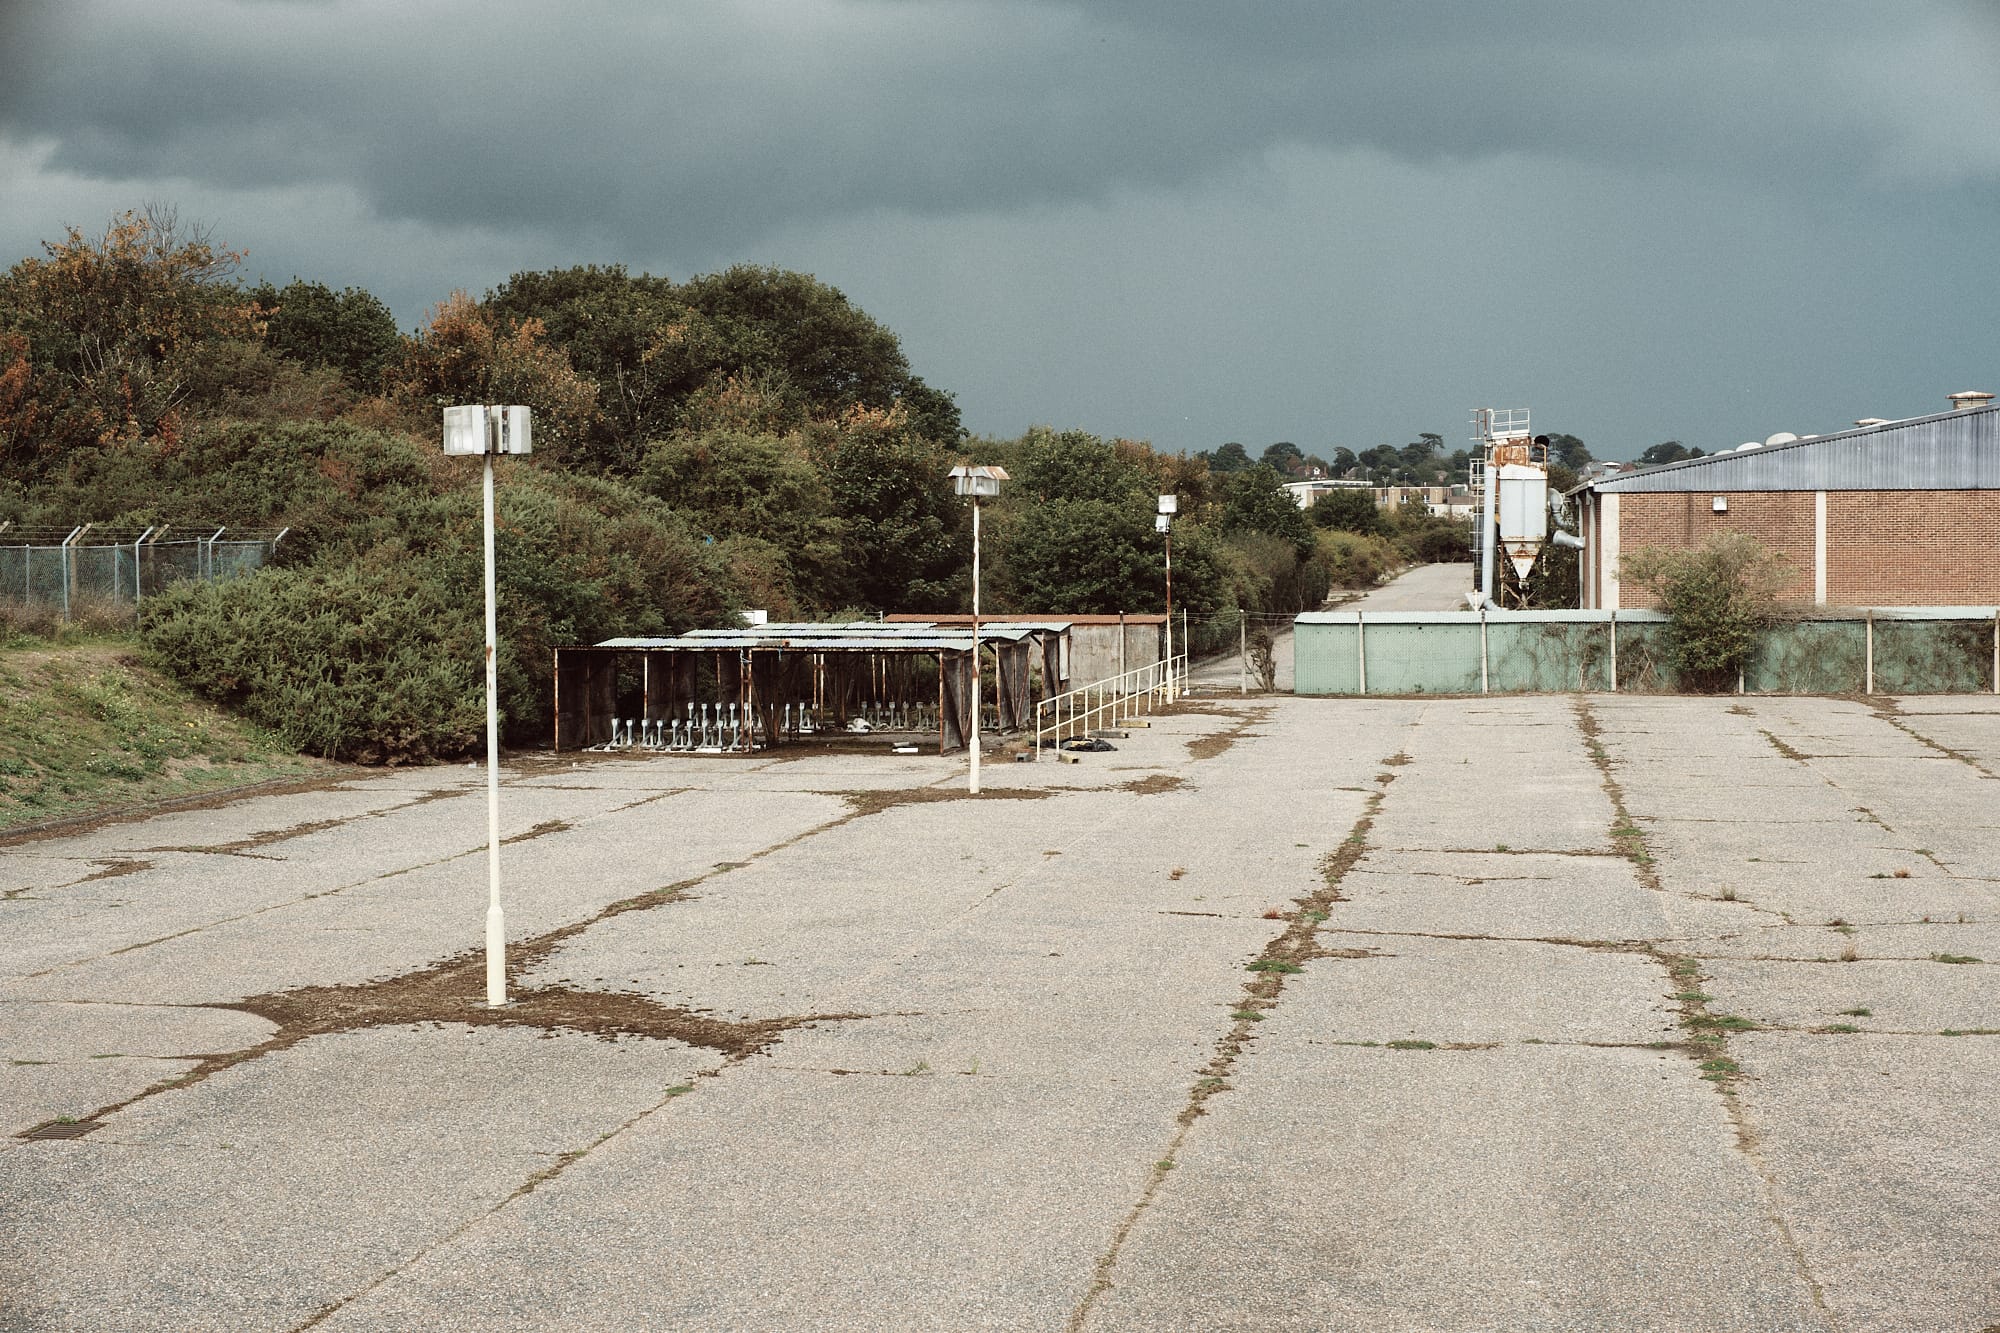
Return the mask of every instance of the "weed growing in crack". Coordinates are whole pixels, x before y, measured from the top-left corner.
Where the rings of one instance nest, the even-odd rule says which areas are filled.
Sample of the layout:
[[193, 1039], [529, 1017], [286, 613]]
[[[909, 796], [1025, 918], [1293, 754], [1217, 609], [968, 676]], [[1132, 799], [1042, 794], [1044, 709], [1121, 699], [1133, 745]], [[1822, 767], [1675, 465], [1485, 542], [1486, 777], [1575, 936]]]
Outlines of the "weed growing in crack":
[[1297, 963], [1282, 959], [1264, 958], [1253, 961], [1246, 965], [1246, 970], [1265, 973], [1294, 974], [1302, 972], [1303, 968]]
[[1712, 1000], [1714, 996], [1695, 990], [1690, 990], [1674, 994], [1671, 998], [1682, 1003], [1702, 1004]]
[[1714, 1015], [1703, 1013], [1692, 1016], [1688, 1021], [1690, 1026], [1695, 1028], [1731, 1032], [1756, 1030], [1758, 1025], [1752, 1020], [1734, 1015]]
[[693, 1091], [693, 1084], [677, 1085], [666, 1088], [663, 1093], [668, 1099], [684, 1095]]
[[1414, 1039], [1400, 1039], [1390, 1041], [1386, 1043], [1387, 1048], [1398, 1050], [1435, 1050], [1437, 1044], [1426, 1040]]
[[1717, 896], [1719, 900], [1729, 902], [1738, 901], [1738, 890], [1733, 886], [1724, 886], [1718, 890]]
[[1981, 958], [1975, 956], [1946, 953], [1934, 953], [1930, 955], [1930, 961], [1943, 964], [1973, 964], [1983, 962]]
[[1854, 1034], [1862, 1031], [1859, 1027], [1849, 1024], [1834, 1024], [1823, 1027], [1820, 1031], [1831, 1034]]
[[1893, 872], [1891, 877], [1898, 879], [1907, 879], [1911, 878], [1911, 873], [1908, 869], [1900, 868]]
[[1851, 937], [1846, 940], [1840, 955], [1840, 961], [1851, 963], [1859, 960], [1858, 944], [1856, 940]]
[[1872, 1016], [1872, 1008], [1861, 1006], [1846, 1009], [1839, 1011], [1842, 1016]]
[[1246, 1008], [1232, 1011], [1230, 1016], [1235, 1020], [1249, 1022], [1260, 1022], [1265, 1020], [1266, 1015], [1260, 1011]]
[[1740, 1074], [1740, 1066], [1733, 1060], [1719, 1056], [1703, 1061], [1700, 1065], [1701, 1077], [1711, 1081], [1719, 1082]]

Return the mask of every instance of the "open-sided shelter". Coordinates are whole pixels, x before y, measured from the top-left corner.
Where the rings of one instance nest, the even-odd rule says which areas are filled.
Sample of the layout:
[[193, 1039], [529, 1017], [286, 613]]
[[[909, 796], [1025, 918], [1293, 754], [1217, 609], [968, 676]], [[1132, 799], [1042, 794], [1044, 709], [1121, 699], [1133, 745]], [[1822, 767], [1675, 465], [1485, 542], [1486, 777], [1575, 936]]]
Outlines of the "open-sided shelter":
[[[972, 726], [974, 637], [970, 627], [860, 621], [839, 623], [775, 623], [651, 638], [613, 638], [597, 644], [555, 650], [555, 749], [572, 750], [622, 745], [653, 749], [746, 752], [860, 725], [870, 732], [936, 733], [941, 754], [963, 746]], [[992, 684], [980, 690], [994, 729], [1005, 732], [1033, 724], [1034, 651], [1041, 649], [1043, 680], [1060, 680], [1070, 629], [1064, 621], [980, 625], [977, 645], [990, 664]]]

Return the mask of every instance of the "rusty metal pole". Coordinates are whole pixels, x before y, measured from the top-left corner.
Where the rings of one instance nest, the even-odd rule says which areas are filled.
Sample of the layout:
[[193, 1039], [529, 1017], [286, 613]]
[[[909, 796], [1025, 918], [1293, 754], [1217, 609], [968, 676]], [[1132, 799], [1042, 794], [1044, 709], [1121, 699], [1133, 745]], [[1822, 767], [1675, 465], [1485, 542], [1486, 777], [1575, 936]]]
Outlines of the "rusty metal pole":
[[1168, 675], [1166, 699], [1169, 704], [1175, 702], [1177, 681], [1174, 670], [1174, 658], [1172, 616], [1173, 607], [1172, 594], [1171, 525], [1169, 521], [1164, 530], [1165, 541], [1166, 647], [1166, 668]]
[[980, 743], [981, 671], [979, 643], [980, 579], [980, 503], [976, 494], [973, 498], [973, 560], [972, 575], [971, 724], [969, 736], [969, 794], [978, 795], [980, 790]]
[[[500, 893], [499, 781], [498, 776], [499, 743], [497, 717], [497, 627], [494, 542], [494, 476], [492, 445], [483, 460], [485, 643], [485, 673], [487, 716], [487, 775], [489, 904], [486, 926], [486, 966], [488, 1006], [497, 1007], [506, 1005], [506, 937]], [[488, 426], [496, 437], [500, 426], [495, 415]]]

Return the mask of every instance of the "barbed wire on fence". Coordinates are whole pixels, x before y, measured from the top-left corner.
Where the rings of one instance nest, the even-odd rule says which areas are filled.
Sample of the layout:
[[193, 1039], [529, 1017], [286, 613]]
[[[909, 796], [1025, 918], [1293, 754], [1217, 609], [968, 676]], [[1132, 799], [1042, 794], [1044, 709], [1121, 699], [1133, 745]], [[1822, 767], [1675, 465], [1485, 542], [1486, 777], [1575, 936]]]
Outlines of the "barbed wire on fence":
[[218, 524], [174, 524], [132, 528], [79, 524], [68, 528], [0, 522], [0, 600], [23, 606], [54, 608], [66, 620], [84, 606], [137, 606], [177, 581], [225, 579], [253, 571], [267, 564], [289, 529], [239, 528]]

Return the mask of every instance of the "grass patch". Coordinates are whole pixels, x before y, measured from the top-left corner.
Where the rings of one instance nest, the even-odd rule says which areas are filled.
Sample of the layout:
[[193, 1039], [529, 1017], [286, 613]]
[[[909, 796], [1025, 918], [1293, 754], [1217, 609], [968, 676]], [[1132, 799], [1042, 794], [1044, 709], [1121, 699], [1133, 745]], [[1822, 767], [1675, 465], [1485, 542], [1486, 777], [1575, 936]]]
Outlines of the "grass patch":
[[1754, 1021], [1735, 1015], [1702, 1013], [1690, 1016], [1688, 1023], [1690, 1027], [1725, 1032], [1752, 1031], [1757, 1029], [1757, 1025]]
[[16, 637], [0, 648], [0, 829], [314, 772], [321, 765], [286, 749], [275, 735], [223, 713], [135, 661], [136, 640], [122, 637], [58, 643]]

